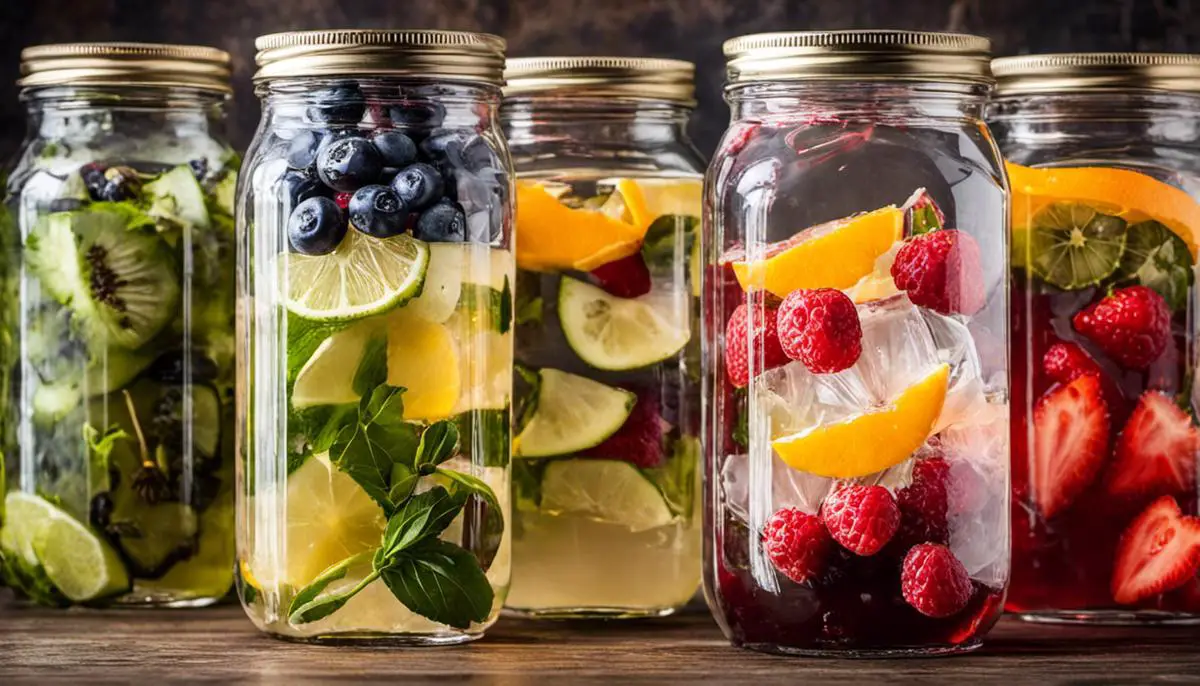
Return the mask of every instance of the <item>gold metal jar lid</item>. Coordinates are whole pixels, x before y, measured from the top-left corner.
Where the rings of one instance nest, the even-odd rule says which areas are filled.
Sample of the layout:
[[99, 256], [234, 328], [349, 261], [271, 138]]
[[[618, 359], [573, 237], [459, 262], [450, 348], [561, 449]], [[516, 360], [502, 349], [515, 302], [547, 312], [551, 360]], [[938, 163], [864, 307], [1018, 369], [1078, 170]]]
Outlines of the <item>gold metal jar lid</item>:
[[505, 71], [505, 96], [542, 95], [554, 95], [663, 100], [694, 107], [694, 63], [674, 59], [597, 56], [579, 57], [542, 57], [509, 59]]
[[1152, 90], [1186, 92], [1200, 92], [1200, 55], [1160, 53], [1069, 53], [1065, 54], [1046, 54], [999, 58], [992, 61], [992, 69], [997, 79], [997, 93], [1001, 96], [1038, 93], [1137, 90]]
[[254, 77], [255, 82], [271, 79], [316, 76], [345, 76], [387, 75], [436, 80], [477, 82], [495, 85], [503, 85], [505, 39], [484, 33], [431, 30], [321, 30], [278, 33], [258, 37], [255, 42], [258, 70]]
[[753, 34], [730, 39], [723, 44], [729, 85], [778, 80], [831, 80], [884, 79], [993, 84], [989, 67], [990, 43], [986, 38], [966, 34], [889, 30], [843, 30]]
[[232, 91], [230, 83], [230, 54], [219, 49], [203, 46], [135, 43], [72, 43], [31, 46], [21, 51], [21, 78], [17, 84], [25, 88], [62, 85], [147, 86], [181, 86], [228, 93]]

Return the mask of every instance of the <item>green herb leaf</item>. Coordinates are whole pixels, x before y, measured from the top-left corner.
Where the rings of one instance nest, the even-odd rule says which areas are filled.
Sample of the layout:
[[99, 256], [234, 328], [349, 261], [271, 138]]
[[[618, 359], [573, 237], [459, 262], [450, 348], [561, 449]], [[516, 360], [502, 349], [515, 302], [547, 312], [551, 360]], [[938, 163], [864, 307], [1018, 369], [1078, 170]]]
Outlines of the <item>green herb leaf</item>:
[[[642, 246], [642, 257], [650, 268], [671, 269], [678, 263], [677, 257], [681, 259], [690, 253], [691, 243], [695, 238], [700, 222], [699, 217], [684, 215], [663, 215], [656, 218], [647, 229]], [[677, 250], [682, 251], [677, 256]]]
[[513, 309], [511, 288], [506, 275], [502, 290], [479, 284], [463, 284], [457, 309], [473, 317], [486, 317], [488, 328], [502, 334], [511, 329]]
[[110, 477], [110, 455], [120, 441], [127, 440], [131, 438], [119, 425], [114, 424], [102, 434], [90, 424], [85, 424], [83, 428], [83, 436], [91, 452], [89, 463], [90, 467], [88, 475], [90, 496], [111, 490]]
[[381, 547], [374, 559], [374, 567], [379, 570], [394, 556], [424, 540], [438, 535], [445, 529], [463, 508], [465, 497], [453, 494], [441, 486], [436, 486], [430, 490], [416, 495], [405, 501], [388, 521]]
[[541, 378], [537, 371], [515, 363], [514, 368], [515, 375], [514, 380], [513, 396], [516, 400], [514, 415], [516, 419], [514, 430], [519, 434], [526, 426], [536, 412], [541, 384]]
[[420, 477], [412, 468], [404, 464], [396, 463], [393, 467], [389, 499], [397, 507], [410, 497]]
[[1193, 264], [1187, 244], [1172, 231], [1161, 223], [1151, 220], [1130, 226], [1127, 231], [1126, 245], [1118, 269], [1119, 277], [1123, 280], [1135, 281], [1156, 291], [1162, 296], [1172, 311], [1177, 311], [1186, 306], [1189, 293], [1194, 280]]
[[417, 429], [403, 418], [402, 387], [379, 386], [362, 397], [359, 407], [357, 424], [345, 424], [338, 431], [329, 451], [331, 462], [354, 480], [390, 515], [395, 505], [390, 497], [394, 465], [398, 464], [413, 467], [418, 444]]
[[511, 449], [511, 414], [508, 408], [491, 410], [483, 409], [462, 413], [455, 418], [460, 432], [460, 453], [473, 456], [476, 460], [481, 454], [484, 467], [503, 467], [509, 464]]
[[544, 306], [544, 299], [541, 293], [542, 277], [540, 273], [524, 270], [518, 270], [516, 277], [515, 302], [515, 322], [517, 326], [528, 325], [540, 326], [543, 322]]
[[646, 477], [658, 487], [670, 509], [675, 515], [688, 516], [692, 513], [698, 482], [698, 472], [700, 449], [699, 440], [691, 436], [681, 436], [672, 443], [670, 458], [660, 467], [642, 470]]
[[515, 508], [525, 511], [535, 511], [540, 510], [542, 478], [549, 460], [520, 459], [513, 462], [512, 473], [512, 483]]
[[288, 313], [286, 319], [287, 351], [287, 383], [290, 388], [298, 373], [308, 361], [320, 345], [331, 335], [347, 327], [348, 323], [332, 323], [314, 322]]
[[367, 341], [363, 350], [363, 354], [353, 380], [352, 385], [353, 391], [361, 396], [366, 394], [376, 387], [385, 383], [387, 379], [387, 338], [385, 332], [379, 332]]
[[322, 595], [326, 588], [334, 582], [344, 578], [351, 567], [367, 560], [374, 551], [365, 551], [354, 556], [345, 559], [327, 568], [294, 596], [288, 610], [289, 622], [293, 624], [301, 624], [318, 620], [327, 616], [339, 609], [352, 597], [370, 582], [361, 582], [355, 587], [341, 594]]
[[458, 447], [459, 433], [457, 425], [450, 420], [440, 420], [430, 425], [422, 432], [417, 451], [416, 464], [419, 468], [424, 465], [436, 465], [441, 464], [455, 455]]
[[433, 621], [466, 630], [472, 622], [484, 622], [491, 612], [494, 599], [493, 589], [474, 555], [459, 546], [435, 538], [427, 540], [398, 554], [390, 565], [381, 572], [382, 578], [395, 597], [412, 611]]

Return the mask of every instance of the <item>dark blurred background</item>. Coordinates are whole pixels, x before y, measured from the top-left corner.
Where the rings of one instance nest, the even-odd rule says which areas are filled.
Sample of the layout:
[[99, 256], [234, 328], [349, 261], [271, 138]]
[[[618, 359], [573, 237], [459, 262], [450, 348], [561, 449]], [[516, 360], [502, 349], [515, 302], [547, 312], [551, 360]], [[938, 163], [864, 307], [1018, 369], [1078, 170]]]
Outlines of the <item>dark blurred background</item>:
[[236, 94], [232, 123], [234, 143], [244, 148], [253, 134], [259, 110], [251, 86], [254, 36], [268, 32], [318, 28], [434, 28], [488, 31], [506, 36], [511, 55], [594, 54], [669, 56], [696, 62], [700, 105], [691, 130], [699, 146], [706, 154], [713, 149], [728, 117], [720, 92], [723, 75], [722, 41], [735, 35], [767, 31], [874, 27], [963, 31], [990, 36], [998, 55], [1081, 50], [1200, 51], [1200, 0], [289, 0], [0, 0], [0, 156], [6, 160], [20, 143], [25, 119], [15, 88], [21, 47], [48, 42], [120, 40], [209, 44], [233, 53]]

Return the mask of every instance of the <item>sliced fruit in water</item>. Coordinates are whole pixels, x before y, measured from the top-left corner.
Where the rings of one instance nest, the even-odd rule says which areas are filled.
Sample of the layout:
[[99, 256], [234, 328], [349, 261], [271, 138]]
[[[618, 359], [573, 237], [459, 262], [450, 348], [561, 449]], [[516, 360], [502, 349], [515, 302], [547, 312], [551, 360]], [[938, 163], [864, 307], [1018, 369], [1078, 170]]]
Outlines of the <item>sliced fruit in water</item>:
[[517, 223], [520, 239], [517, 243], [517, 263], [521, 268], [542, 271], [570, 269], [589, 271], [599, 265], [638, 252], [643, 232], [630, 223], [614, 218], [603, 211], [571, 208], [549, 193], [544, 185], [537, 183], [522, 183], [517, 185]]
[[772, 446], [780, 458], [794, 469], [824, 477], [853, 478], [880, 472], [909, 458], [927, 439], [942, 411], [948, 387], [949, 365], [941, 364], [923, 378], [905, 389], [886, 407], [870, 410], [841, 421], [821, 425], [773, 441]]
[[1054, 388], [1038, 400], [1032, 417], [1035, 440], [1031, 465], [1032, 497], [1043, 517], [1050, 518], [1069, 507], [1082, 492], [1093, 482], [1100, 471], [1107, 453], [1110, 431], [1108, 410], [1099, 377], [1085, 374], [1066, 385]]
[[1146, 221], [1128, 227], [1126, 244], [1119, 268], [1121, 277], [1151, 288], [1160, 294], [1172, 311], [1178, 311], [1186, 306], [1191, 287], [1194, 282], [1194, 271], [1192, 257], [1185, 242], [1159, 222]]
[[1126, 222], [1118, 217], [1100, 213], [1088, 205], [1067, 203], [1055, 203], [1046, 206], [1033, 217], [1028, 237], [1029, 266], [1038, 276], [1057, 287], [1069, 290], [1081, 288], [1098, 283], [1112, 274], [1121, 262], [1126, 242]]
[[388, 350], [387, 355], [387, 384], [403, 388], [407, 391], [403, 394], [404, 418], [427, 420], [444, 418], [453, 414], [462, 386], [458, 345], [445, 325], [432, 323], [404, 309], [396, 312], [387, 319]]
[[1142, 395], [1116, 441], [1114, 456], [1105, 476], [1105, 491], [1112, 496], [1128, 498], [1181, 494], [1195, 490], [1197, 456], [1200, 452], [1200, 430], [1193, 424], [1191, 415], [1180, 408], [1171, 398], [1159, 391], [1149, 390]]
[[627, 179], [615, 179], [616, 189], [622, 196], [635, 226], [646, 228], [658, 218], [664, 215], [700, 216], [702, 203], [703, 181], [699, 179]]
[[144, 196], [150, 204], [147, 213], [154, 217], [166, 220], [171, 223], [199, 229], [207, 228], [210, 224], [208, 212], [203, 192], [190, 165], [183, 164], [171, 169], [143, 187]]
[[331, 334], [320, 344], [297, 374], [291, 397], [293, 408], [300, 409], [321, 405], [333, 405], [357, 402], [361, 396], [363, 388], [356, 388], [356, 381], [366, 365], [378, 367], [379, 383], [386, 374], [387, 358], [385, 330], [374, 320], [357, 323], [348, 328]]
[[626, 527], [634, 532], [645, 531], [670, 524], [675, 519], [660, 490], [636, 468], [627, 462], [601, 459], [566, 459], [554, 461], [547, 465], [541, 481], [541, 510], [554, 514], [575, 514]]
[[1175, 499], [1170, 496], [1163, 496], [1149, 505], [1130, 525], [1120, 539], [1112, 579], [1113, 601], [1122, 604], [1132, 604], [1184, 585], [1194, 580], [1200, 567], [1200, 517], [1183, 516]]
[[406, 305], [407, 309], [434, 323], [444, 323], [456, 309], [462, 306], [463, 299], [478, 291], [490, 289], [498, 293], [503, 291], [507, 282], [510, 289], [514, 277], [514, 264], [511, 252], [492, 248], [485, 245], [466, 243], [434, 243], [430, 246], [430, 262], [421, 294]]
[[429, 248], [425, 243], [405, 234], [385, 239], [374, 238], [356, 231], [349, 231], [339, 246], [331, 253], [319, 256], [290, 253], [286, 256], [286, 267], [282, 272], [287, 310], [301, 317], [317, 321], [348, 321], [387, 312], [410, 300], [421, 291], [429, 261]]
[[569, 454], [597, 446], [619, 430], [631, 413], [637, 396], [629, 391], [609, 386], [587, 378], [550, 368], [543, 368], [537, 372], [540, 380], [536, 408], [514, 442], [514, 455], [521, 457], [543, 457]]
[[561, 280], [558, 307], [561, 326], [569, 345], [583, 361], [600, 370], [625, 370], [645, 367], [676, 355], [686, 344], [690, 336], [688, 320], [690, 301], [684, 291], [665, 290], [630, 299], [614, 296], [599, 288], [564, 275]]
[[0, 540], [5, 550], [15, 551], [25, 562], [41, 566], [47, 576], [62, 594], [74, 602], [86, 602], [123, 592], [130, 587], [129, 577], [116, 552], [91, 529], [64, 511], [38, 496], [14, 491], [5, 498], [6, 521]]
[[808, 228], [788, 239], [768, 246], [762, 259], [752, 262], [746, 261], [745, 255], [736, 255], [732, 267], [743, 290], [765, 289], [782, 298], [799, 288], [848, 288], [874, 270], [876, 260], [904, 236], [905, 213], [893, 205]]

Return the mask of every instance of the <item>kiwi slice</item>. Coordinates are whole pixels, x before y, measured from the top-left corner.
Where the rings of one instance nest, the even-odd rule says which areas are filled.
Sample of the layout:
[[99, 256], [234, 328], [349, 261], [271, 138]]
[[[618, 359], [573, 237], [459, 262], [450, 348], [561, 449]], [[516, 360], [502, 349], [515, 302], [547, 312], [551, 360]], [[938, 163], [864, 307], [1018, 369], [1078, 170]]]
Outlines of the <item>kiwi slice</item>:
[[1120, 264], [1125, 249], [1127, 224], [1122, 218], [1101, 213], [1088, 205], [1073, 203], [1054, 203], [1042, 209], [1032, 219], [1029, 238], [1030, 268], [1046, 282], [1066, 290], [1080, 289], [1098, 283], [1114, 273]]
[[71, 295], [69, 301], [77, 319], [95, 343], [115, 344], [128, 349], [139, 348], [157, 335], [176, 314], [180, 293], [179, 277], [175, 259], [169, 247], [157, 236], [153, 223], [129, 223], [137, 216], [116, 209], [119, 205], [107, 206], [96, 204], [85, 210], [67, 213], [74, 238], [76, 259], [61, 275], [68, 280]]

